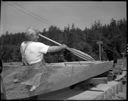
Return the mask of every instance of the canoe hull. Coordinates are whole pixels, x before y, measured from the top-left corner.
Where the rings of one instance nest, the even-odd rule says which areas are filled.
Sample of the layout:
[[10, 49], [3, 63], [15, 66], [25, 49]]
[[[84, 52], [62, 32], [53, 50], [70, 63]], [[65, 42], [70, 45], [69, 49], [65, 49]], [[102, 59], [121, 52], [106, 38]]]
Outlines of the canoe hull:
[[[33, 92], [29, 92], [29, 89], [24, 85], [19, 84], [15, 85], [15, 87], [8, 92], [8, 94], [7, 98], [10, 99], [16, 99], [29, 97], [37, 95], [44, 94], [61, 89], [67, 87], [71, 86], [72, 85], [88, 79], [95, 76], [99, 75], [111, 69], [112, 67], [112, 61], [80, 61], [78, 62], [69, 62], [55, 63], [47, 64], [48, 71], [47, 75], [44, 76], [44, 78], [42, 74], [41, 82], [40, 86], [34, 91]], [[9, 93], [13, 93], [14, 96], [10, 96], [11, 94]], [[16, 94], [20, 93], [19, 95], [15, 96], [15, 92]]]
[[[83, 61], [85, 62], [71, 62], [73, 63], [69, 62], [60, 64], [62, 63], [59, 64], [64, 66], [61, 66], [64, 68], [58, 68], [57, 67], [56, 72], [52, 73], [51, 74], [47, 80], [46, 91], [47, 92], [49, 92], [61, 89], [72, 85], [88, 79], [95, 76], [99, 75], [111, 69], [112, 67], [112, 62], [102, 62], [98, 61], [92, 62], [87, 62]], [[43, 94], [45, 92], [44, 89], [44, 88], [42, 88], [43, 85], [39, 87], [35, 92], [35, 94]], [[53, 64], [51, 67], [52, 68], [54, 68], [54, 66], [52, 66], [56, 64]]]

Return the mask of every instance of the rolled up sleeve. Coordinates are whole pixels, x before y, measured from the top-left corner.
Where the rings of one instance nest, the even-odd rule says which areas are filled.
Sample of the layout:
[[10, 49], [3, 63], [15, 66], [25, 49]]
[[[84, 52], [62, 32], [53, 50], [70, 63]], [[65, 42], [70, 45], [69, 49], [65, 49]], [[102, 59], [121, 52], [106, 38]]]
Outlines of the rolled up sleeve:
[[42, 43], [41, 42], [40, 52], [44, 53], [45, 55], [48, 51], [48, 48], [51, 46], [46, 45]]

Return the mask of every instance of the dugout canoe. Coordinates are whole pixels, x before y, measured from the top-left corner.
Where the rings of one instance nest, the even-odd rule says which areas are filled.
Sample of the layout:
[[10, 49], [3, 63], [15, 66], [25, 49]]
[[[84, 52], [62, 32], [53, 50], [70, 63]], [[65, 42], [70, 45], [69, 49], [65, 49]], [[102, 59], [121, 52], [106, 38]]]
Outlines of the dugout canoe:
[[[34, 90], [36, 91], [30, 92], [28, 87], [22, 84], [18, 83], [16, 83], [16, 84], [12, 82], [14, 75], [19, 71], [17, 70], [12, 73], [8, 75], [4, 78], [4, 82], [6, 91], [7, 99], [19, 99], [26, 98], [37, 95], [43, 94], [47, 94], [47, 93], [62, 89], [66, 87], [68, 87], [72, 85], [88, 79], [92, 77], [94, 77], [103, 73], [110, 70], [112, 68], [113, 62], [111, 61], [78, 61], [76, 62], [68, 62], [54, 63], [46, 64], [48, 69], [48, 74], [41, 78], [41, 82], [40, 86]], [[24, 67], [23, 67], [22, 70], [26, 68]]]

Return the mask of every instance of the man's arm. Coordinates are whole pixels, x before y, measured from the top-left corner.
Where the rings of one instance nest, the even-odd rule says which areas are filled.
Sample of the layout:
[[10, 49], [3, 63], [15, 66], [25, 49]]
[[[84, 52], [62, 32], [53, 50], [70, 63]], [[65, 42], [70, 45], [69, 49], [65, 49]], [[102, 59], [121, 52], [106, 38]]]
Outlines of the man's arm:
[[65, 45], [62, 45], [58, 46], [51, 46], [49, 47], [47, 52], [55, 52], [59, 51], [63, 49], [66, 49], [68, 47]]

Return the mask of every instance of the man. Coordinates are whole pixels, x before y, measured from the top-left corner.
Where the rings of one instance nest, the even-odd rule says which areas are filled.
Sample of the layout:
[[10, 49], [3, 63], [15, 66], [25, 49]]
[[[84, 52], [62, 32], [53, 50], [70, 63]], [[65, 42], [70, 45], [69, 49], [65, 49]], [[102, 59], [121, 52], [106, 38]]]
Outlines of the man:
[[15, 82], [19, 82], [19, 81], [21, 82], [23, 77], [24, 78], [25, 78], [24, 82], [20, 83], [22, 84], [29, 85], [33, 86], [30, 89], [30, 91], [32, 91], [36, 89], [40, 84], [41, 75], [42, 77], [43, 75], [43, 74], [47, 72], [47, 67], [45, 65], [43, 56], [45, 56], [43, 55], [49, 52], [56, 52], [67, 48], [67, 46], [66, 45], [56, 46], [49, 46], [44, 44], [40, 42], [38, 42], [38, 37], [39, 39], [38, 32], [38, 31], [33, 28], [28, 28], [30, 29], [27, 29], [26, 33], [27, 41], [22, 42], [21, 45], [21, 49], [22, 61], [24, 65], [28, 65], [29, 67], [24, 73], [19, 76], [19, 78], [17, 78], [13, 81]]

